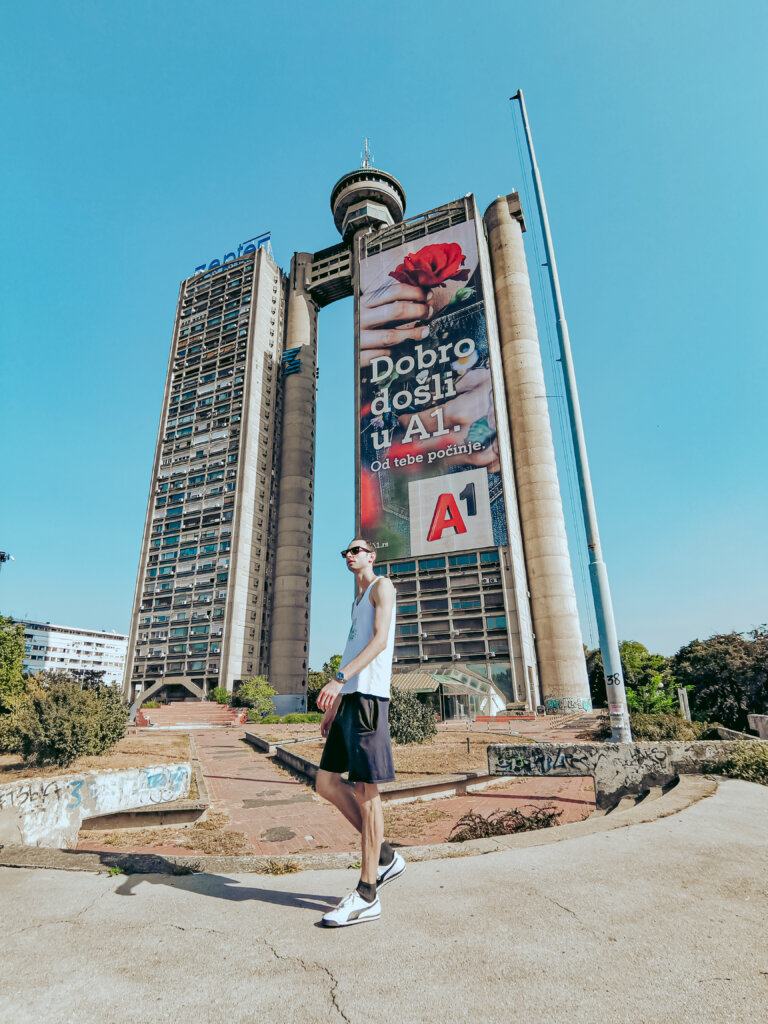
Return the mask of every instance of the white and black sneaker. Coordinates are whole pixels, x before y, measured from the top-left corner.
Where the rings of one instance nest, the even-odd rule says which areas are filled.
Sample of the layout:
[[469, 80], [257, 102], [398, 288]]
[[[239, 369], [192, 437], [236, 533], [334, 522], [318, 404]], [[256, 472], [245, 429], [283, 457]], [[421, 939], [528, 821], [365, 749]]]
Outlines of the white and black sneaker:
[[341, 927], [378, 919], [381, 914], [381, 906], [377, 895], [370, 904], [355, 889], [346, 895], [335, 908], [323, 916], [322, 925], [329, 927]]
[[380, 868], [377, 877], [377, 889], [398, 877], [403, 873], [406, 867], [406, 863], [403, 857], [395, 851], [393, 859], [389, 864]]

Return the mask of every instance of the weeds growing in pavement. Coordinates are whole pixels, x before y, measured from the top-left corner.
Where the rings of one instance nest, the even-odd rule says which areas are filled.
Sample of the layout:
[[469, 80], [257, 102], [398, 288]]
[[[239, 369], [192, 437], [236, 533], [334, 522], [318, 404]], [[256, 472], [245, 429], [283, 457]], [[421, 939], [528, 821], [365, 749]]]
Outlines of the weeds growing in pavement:
[[299, 866], [297, 862], [293, 860], [281, 860], [277, 858], [270, 858], [261, 866], [261, 873], [276, 875], [295, 873], [299, 871]]
[[470, 812], [459, 819], [448, 837], [448, 842], [464, 842], [470, 840], [537, 830], [560, 824], [559, 819], [564, 812], [555, 810], [554, 805], [533, 808], [528, 816], [520, 810], [501, 810], [493, 811], [486, 817], [481, 814]]

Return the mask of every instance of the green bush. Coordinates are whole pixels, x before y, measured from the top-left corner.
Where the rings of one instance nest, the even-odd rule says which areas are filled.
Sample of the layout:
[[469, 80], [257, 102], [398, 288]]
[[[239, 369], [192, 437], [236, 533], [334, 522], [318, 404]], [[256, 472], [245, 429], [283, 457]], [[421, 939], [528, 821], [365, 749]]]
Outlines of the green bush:
[[282, 717], [275, 715], [269, 715], [262, 717], [256, 709], [249, 709], [248, 714], [248, 721], [264, 724], [274, 724], [281, 723], [286, 724], [309, 723], [320, 723], [324, 717], [322, 712], [294, 713], [289, 713]]
[[242, 682], [234, 695], [233, 702], [236, 706], [249, 708], [257, 711], [260, 717], [274, 713], [275, 709], [273, 698], [276, 692], [265, 677], [255, 676]]
[[399, 744], [416, 743], [423, 743], [433, 738], [436, 734], [436, 728], [433, 711], [428, 707], [420, 702], [416, 696], [410, 692], [398, 690], [393, 686], [390, 699], [389, 715], [390, 733], [394, 742]]
[[651, 741], [672, 740], [691, 741], [718, 736], [712, 724], [705, 722], [690, 722], [677, 715], [661, 713], [643, 713], [635, 711], [630, 711], [630, 720], [633, 741]]
[[768, 786], [768, 743], [757, 741], [738, 742], [726, 760], [718, 763], [710, 763], [705, 766], [706, 771], [761, 784]]
[[211, 699], [221, 705], [225, 705], [229, 704], [230, 695], [226, 688], [222, 686], [217, 686], [210, 691], [210, 695]]
[[17, 712], [0, 713], [0, 754], [5, 753], [20, 753], [20, 739], [16, 725], [17, 717]]
[[151, 709], [160, 707], [160, 703], [156, 701], [150, 700], [145, 702], [140, 706], [144, 709]]
[[43, 680], [30, 691], [16, 715], [15, 727], [19, 743], [18, 749], [25, 761], [40, 766], [50, 763], [62, 767], [68, 766], [80, 756], [103, 754], [125, 735], [129, 712], [117, 688], [104, 686], [81, 690], [75, 682], [56, 679], [50, 682]]

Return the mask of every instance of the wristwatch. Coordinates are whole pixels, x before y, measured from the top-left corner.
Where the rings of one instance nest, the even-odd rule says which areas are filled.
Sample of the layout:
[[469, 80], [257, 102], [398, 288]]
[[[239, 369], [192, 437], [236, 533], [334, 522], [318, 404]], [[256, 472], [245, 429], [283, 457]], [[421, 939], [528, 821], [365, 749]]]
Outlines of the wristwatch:
[[336, 677], [335, 675], [336, 680], [342, 683], [346, 682], [346, 677], [343, 672], [339, 670], [338, 672], [337, 670]]

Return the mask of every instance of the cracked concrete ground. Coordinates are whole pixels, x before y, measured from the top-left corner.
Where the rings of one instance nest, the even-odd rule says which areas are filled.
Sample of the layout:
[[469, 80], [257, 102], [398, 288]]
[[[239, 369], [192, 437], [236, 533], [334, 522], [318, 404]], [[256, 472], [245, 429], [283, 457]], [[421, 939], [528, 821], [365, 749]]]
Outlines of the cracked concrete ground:
[[514, 849], [485, 856], [409, 864], [405, 876], [383, 890], [381, 920], [347, 929], [327, 930], [315, 926], [323, 912], [358, 880], [355, 871], [318, 871], [289, 875], [102, 876], [78, 872], [0, 868], [0, 1000], [4, 1018], [17, 1024], [73, 1022], [80, 1024], [237, 1024], [262, 1020], [277, 1024], [348, 1021], [354, 1024], [430, 1022], [529, 1024], [580, 1024], [604, 1019], [619, 1024], [751, 1024], [763, 1018], [768, 995], [768, 788], [726, 780], [714, 795], [669, 818], [538, 847]]

